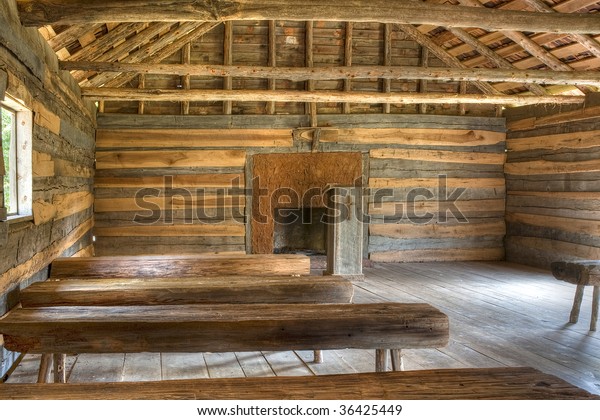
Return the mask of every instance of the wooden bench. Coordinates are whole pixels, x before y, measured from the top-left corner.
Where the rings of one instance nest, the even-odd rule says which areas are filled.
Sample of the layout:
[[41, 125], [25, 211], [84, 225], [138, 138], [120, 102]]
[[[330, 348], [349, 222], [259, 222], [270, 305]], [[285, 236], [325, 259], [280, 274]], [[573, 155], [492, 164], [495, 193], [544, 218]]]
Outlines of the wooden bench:
[[558, 261], [551, 264], [552, 274], [558, 279], [577, 285], [576, 291], [569, 321], [571, 323], [577, 323], [584, 292], [585, 286], [593, 286], [592, 312], [591, 314], [590, 331], [596, 331], [600, 297], [600, 261], [596, 260], [587, 261]]
[[48, 384], [0, 384], [0, 400], [70, 400], [127, 400], [131, 399], [164, 400], [180, 399], [203, 400], [350, 400], [471, 400], [478, 399], [541, 400], [557, 399], [562, 400], [580, 400], [599, 399], [600, 397], [568, 383], [554, 376], [543, 373], [531, 368], [508, 368], [456, 369], [334, 375], [304, 377], [266, 377], [178, 380], [146, 382]]
[[76, 279], [72, 278], [60, 279], [53, 279], [31, 285], [20, 292], [20, 303], [23, 308], [49, 306], [118, 306], [145, 305], [210, 304], [225, 303], [238, 304], [275, 303], [351, 303], [354, 291], [352, 282], [340, 276], [269, 276], [265, 277], [251, 276], [237, 276], [233, 277], [143, 278]]
[[359, 304], [250, 304], [246, 305], [226, 304], [193, 304], [142, 306], [62, 306], [27, 308], [16, 308], [0, 319], [0, 333], [4, 335], [5, 348], [12, 351], [48, 354], [83, 353], [180, 352], [211, 352], [313, 350], [354, 348], [373, 349], [436, 348], [445, 346], [449, 338], [449, 324], [447, 316], [429, 304], [389, 303]]
[[50, 278], [148, 278], [155, 277], [166, 278], [171, 277], [175, 278], [209, 276], [255, 275], [259, 276], [278, 275], [310, 275], [310, 257], [302, 255], [269, 255], [241, 255], [197, 254], [199, 255], [167, 256], [137, 256], [115, 257], [69, 258], [57, 258], [50, 264]]

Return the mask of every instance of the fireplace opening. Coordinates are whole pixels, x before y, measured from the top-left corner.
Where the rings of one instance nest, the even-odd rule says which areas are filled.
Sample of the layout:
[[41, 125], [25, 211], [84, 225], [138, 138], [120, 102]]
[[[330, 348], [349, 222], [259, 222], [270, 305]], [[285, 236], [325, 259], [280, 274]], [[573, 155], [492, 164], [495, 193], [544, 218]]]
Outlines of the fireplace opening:
[[295, 209], [285, 208], [280, 208], [274, 209], [274, 253], [280, 254], [326, 255], [327, 247], [327, 226], [324, 222], [327, 209], [316, 207], [304, 207]]

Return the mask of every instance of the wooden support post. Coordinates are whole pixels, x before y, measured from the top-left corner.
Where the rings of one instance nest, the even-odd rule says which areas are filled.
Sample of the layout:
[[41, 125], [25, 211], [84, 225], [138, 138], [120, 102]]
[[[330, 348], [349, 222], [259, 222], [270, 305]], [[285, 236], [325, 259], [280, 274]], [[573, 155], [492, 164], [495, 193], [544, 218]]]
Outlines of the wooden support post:
[[389, 356], [388, 358], [389, 350], [387, 349], [377, 349], [376, 352], [376, 372], [384, 372], [388, 371], [389, 367]]
[[[429, 59], [429, 51], [426, 47], [422, 46], [420, 53], [420, 63], [421, 67], [427, 68]], [[428, 81], [423, 79], [419, 80], [419, 93], [427, 93], [427, 87]], [[423, 114], [427, 114], [427, 104], [423, 103], [419, 105], [419, 113]]]
[[[306, 42], [305, 60], [305, 64], [307, 68], [312, 68], [314, 65], [313, 42], [314, 36], [314, 25], [313, 21], [307, 21], [306, 23], [305, 44]], [[310, 127], [318, 127], [317, 114], [317, 104], [314, 102], [306, 102], [306, 111], [310, 118]], [[306, 87], [307, 91], [314, 91], [314, 80], [309, 79], [306, 83]]]
[[[276, 67], [276, 23], [273, 19], [268, 22], [269, 31], [268, 34], [268, 67]], [[266, 108], [267, 114], [271, 115], [275, 114], [275, 101], [269, 101]], [[276, 80], [271, 77], [268, 81], [268, 90], [274, 91], [276, 88]]]
[[41, 357], [40, 365], [37, 382], [40, 383], [48, 383], [50, 378], [51, 368], [53, 360], [53, 354], [43, 354]]
[[[392, 66], [392, 24], [386, 23], [384, 26], [384, 50], [383, 65], [387, 67]], [[391, 79], [383, 79], [383, 93], [391, 93]], [[387, 103], [383, 105], [383, 112], [387, 114], [391, 113], [391, 104]]]
[[391, 349], [390, 351], [391, 355], [391, 359], [392, 369], [394, 371], [403, 371], [404, 367], [402, 351], [401, 349]]
[[66, 354], [53, 354], [54, 364], [54, 383], [66, 383]]
[[322, 350], [315, 350], [314, 353], [314, 363], [320, 364], [323, 363], [323, 357]]
[[[233, 48], [233, 23], [230, 21], [225, 21], [224, 24], [224, 44], [223, 48], [224, 54], [224, 65], [232, 65], [233, 61], [232, 46]], [[223, 114], [228, 115], [232, 114], [232, 103], [229, 99], [223, 102]], [[227, 76], [223, 78], [223, 90], [232, 90], [232, 76]]]
[[578, 321], [581, 306], [585, 287], [585, 285], [578, 284], [577, 287], [572, 308], [569, 321], [571, 323], [577, 323]]
[[[353, 23], [347, 21], [345, 31], [346, 36], [345, 40], [345, 44], [344, 65], [348, 67], [352, 65], [353, 36]], [[350, 79], [344, 79], [344, 91], [349, 93], [352, 89], [352, 83]], [[347, 114], [351, 113], [351, 106], [349, 102], [345, 102], [343, 105], [343, 113]]]
[[105, 106], [105, 102], [104, 100], [100, 100], [99, 102], [98, 100], [98, 112], [100, 113], [104, 113]]
[[600, 286], [594, 286], [593, 289], [592, 310], [590, 327], [590, 331], [596, 331], [596, 327], [597, 323], [598, 315], [600, 300]]
[[[141, 73], [138, 77], [138, 88], [141, 89], [145, 89], [145, 74]], [[145, 107], [145, 103], [143, 100], [138, 102], [138, 114], [142, 115], [143, 114], [144, 114]]]
[[[467, 83], [463, 81], [459, 83], [459, 93], [462, 95], [466, 94], [467, 87]], [[459, 115], [465, 115], [466, 113], [466, 108], [465, 104], [459, 104]]]
[[[191, 43], [187, 43], [181, 50], [182, 56], [181, 63], [188, 65], [191, 63]], [[189, 74], [188, 74], [181, 77], [181, 85], [184, 90], [189, 90], [191, 86], [191, 78]], [[181, 104], [181, 111], [182, 115], [189, 115], [190, 105], [189, 101], [183, 101]]]

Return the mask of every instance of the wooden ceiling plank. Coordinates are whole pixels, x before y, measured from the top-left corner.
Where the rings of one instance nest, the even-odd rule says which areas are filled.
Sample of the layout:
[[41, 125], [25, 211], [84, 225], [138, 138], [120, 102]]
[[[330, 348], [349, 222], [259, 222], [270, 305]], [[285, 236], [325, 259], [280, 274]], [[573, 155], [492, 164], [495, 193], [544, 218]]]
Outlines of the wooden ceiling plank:
[[[179, 27], [164, 35], [149, 47], [149, 54], [136, 52], [128, 56], [125, 61], [131, 63], [148, 63], [157, 64], [179, 51], [186, 43], [191, 42], [199, 38], [220, 24], [211, 22], [207, 23], [191, 22], [186, 22]], [[114, 73], [110, 75], [103, 74], [98, 76], [91, 81], [90, 85], [93, 86], [105, 85], [107, 87], [119, 87], [131, 81], [135, 76], [135, 74], [124, 74]], [[102, 80], [94, 80], [102, 76]]]
[[[573, 34], [573, 38], [578, 42], [584, 46], [593, 54], [598, 57], [600, 57], [600, 43], [590, 36], [586, 34]], [[526, 3], [536, 10], [543, 13], [556, 13], [555, 10], [548, 6], [547, 4], [540, 0], [524, 0]]]
[[[402, 25], [397, 26], [406, 34], [424, 47], [427, 48], [443, 62], [449, 67], [462, 68], [467, 68], [457, 58], [450, 55], [440, 46], [436, 44], [426, 35], [422, 33], [413, 25]], [[501, 93], [488, 83], [476, 81], [472, 83], [482, 92], [489, 95], [496, 95]]]
[[[472, 47], [480, 54], [486, 57], [490, 63], [499, 68], [510, 69], [514, 68], [511, 63], [496, 53], [484, 44], [467, 32], [467, 31], [460, 28], [449, 28], [449, 30], [458, 38]], [[546, 90], [538, 84], [526, 83], [525, 87], [533, 93], [537, 95], [542, 95], [547, 94]]]
[[48, 40], [48, 43], [53, 50], [56, 51], [66, 47], [69, 44], [78, 39], [83, 35], [89, 32], [94, 32], [104, 25], [100, 24], [96, 24], [91, 26], [89, 25], [74, 25], [66, 29], [62, 32], [53, 37]]
[[446, 27], [479, 27], [488, 31], [511, 30], [542, 32], [593, 34], [600, 33], [600, 20], [592, 14], [555, 14], [521, 11], [491, 10], [442, 4], [430, 4], [418, 2], [391, 2], [387, 0], [371, 0], [367, 2], [356, 0], [347, 0], [341, 5], [339, 1], [329, 0], [299, 4], [285, 0], [258, 0], [250, 2], [243, 0], [214, 0], [206, 3], [193, 0], [174, 0], [162, 2], [107, 0], [16, 0], [23, 25], [29, 26], [42, 26], [48, 24], [85, 24], [97, 22], [186, 21], [220, 22], [227, 20], [293, 20], [298, 21], [317, 20], [392, 23], [411, 24], [428, 24]]
[[380, 104], [378, 103], [409, 104], [429, 103], [436, 104], [458, 104], [462, 103], [489, 104], [525, 105], [549, 103], [560, 104], [573, 103], [582, 104], [585, 100], [585, 96], [569, 96], [497, 95], [476, 94], [420, 93], [393, 92], [388, 94], [379, 92], [359, 92], [329, 91], [321, 90], [312, 92], [292, 90], [278, 90], [274, 91], [264, 90], [209, 90], [199, 89], [186, 91], [179, 89], [151, 89], [101, 88], [82, 88], [82, 97], [93, 100], [130, 101], [222, 101], [226, 100], [237, 101], [266, 102], [273, 100], [279, 102], [327, 102], [331, 103], [342, 102]]

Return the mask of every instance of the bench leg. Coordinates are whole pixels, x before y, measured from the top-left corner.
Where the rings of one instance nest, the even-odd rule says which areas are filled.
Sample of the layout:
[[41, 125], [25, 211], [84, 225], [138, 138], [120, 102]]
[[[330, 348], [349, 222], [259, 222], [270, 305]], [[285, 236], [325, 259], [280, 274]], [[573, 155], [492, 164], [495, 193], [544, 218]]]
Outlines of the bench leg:
[[594, 286], [593, 289], [592, 312], [591, 318], [590, 331], [596, 331], [596, 327], [598, 316], [600, 296], [600, 286]]
[[49, 377], [50, 375], [53, 356], [52, 354], [44, 354], [41, 356], [40, 367], [39, 369], [37, 383], [48, 383], [50, 379]]
[[321, 350], [314, 350], [314, 357], [313, 361], [318, 364], [323, 363], [323, 355]]
[[65, 369], [66, 361], [66, 354], [54, 354], [54, 383], [66, 383], [66, 373]]
[[577, 285], [577, 287], [571, 312], [569, 322], [572, 323], [577, 323], [579, 315], [585, 287], [584, 285]]
[[388, 371], [389, 363], [389, 356], [388, 358], [389, 350], [387, 349], [376, 349], [376, 372], [383, 372]]
[[391, 349], [390, 352], [391, 352], [391, 356], [392, 370], [395, 371], [403, 371], [404, 367], [402, 351], [401, 349]]

